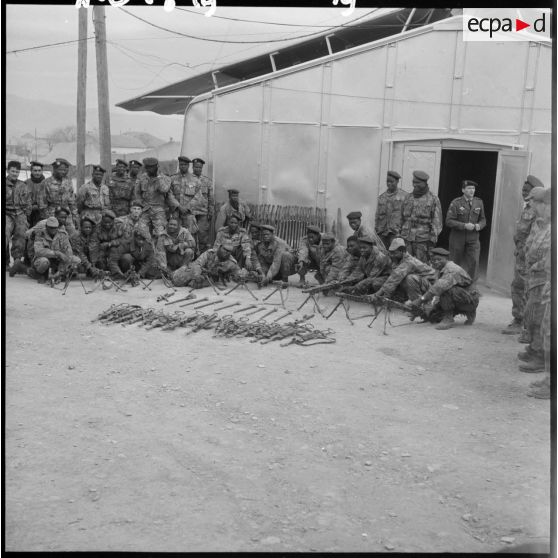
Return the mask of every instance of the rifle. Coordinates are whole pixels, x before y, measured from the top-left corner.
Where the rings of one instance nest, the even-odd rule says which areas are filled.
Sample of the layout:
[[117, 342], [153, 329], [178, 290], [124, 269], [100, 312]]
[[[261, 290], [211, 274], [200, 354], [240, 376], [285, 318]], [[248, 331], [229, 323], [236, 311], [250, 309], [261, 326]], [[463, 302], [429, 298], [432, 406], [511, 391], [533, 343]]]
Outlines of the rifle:
[[91, 323], [97, 322], [107, 318], [111, 315], [124, 308], [128, 307], [130, 305], [127, 303], [121, 303], [117, 305], [116, 304], [112, 304], [108, 309], [100, 313], [97, 317], [92, 320], [91, 319]]
[[236, 279], [236, 285], [235, 285], [231, 288], [223, 293], [224, 295], [228, 295], [229, 294], [239, 287], [241, 287], [248, 291], [251, 296], [257, 301], [258, 301], [258, 299], [254, 294], [247, 284], [248, 278], [244, 278], [240, 277]]
[[303, 293], [308, 294], [316, 294], [327, 291], [335, 289], [336, 290], [342, 287], [347, 285], [351, 285], [357, 282], [357, 280], [351, 279], [346, 279], [346, 280], [327, 283], [313, 287], [307, 288], [302, 290]]

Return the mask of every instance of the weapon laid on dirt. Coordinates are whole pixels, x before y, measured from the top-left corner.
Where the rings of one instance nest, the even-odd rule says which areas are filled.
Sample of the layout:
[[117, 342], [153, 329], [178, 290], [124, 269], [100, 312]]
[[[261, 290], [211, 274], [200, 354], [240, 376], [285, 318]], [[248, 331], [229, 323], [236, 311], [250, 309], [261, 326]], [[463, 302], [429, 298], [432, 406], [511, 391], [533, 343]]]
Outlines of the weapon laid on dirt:
[[246, 307], [235, 311], [232, 313], [238, 313], [243, 312], [250, 309], [255, 308], [258, 306], [254, 304], [251, 304]]
[[243, 315], [246, 317], [260, 312], [266, 310], [265, 306], [260, 308], [256, 308], [258, 309], [252, 311], [245, 314]]
[[127, 303], [121, 303], [117, 305], [116, 304], [112, 304], [108, 309], [100, 313], [97, 317], [90, 321], [93, 323], [109, 317], [111, 315], [115, 313], [120, 309], [122, 309], [127, 307], [130, 305]]
[[194, 326], [190, 331], [185, 334], [189, 335], [198, 331], [202, 329], [210, 329], [214, 326], [213, 322], [218, 319], [218, 314], [214, 313], [208, 316], [205, 316], [196, 323], [194, 321]]
[[[214, 304], [221, 303], [222, 301], [222, 299], [216, 299], [218, 300], [208, 302], [204, 304], [197, 306], [192, 307], [195, 309], [200, 309]], [[202, 301], [197, 301], [200, 302]]]
[[190, 294], [183, 298], [168, 302], [165, 303], [165, 306], [175, 304], [189, 300], [197, 298], [197, 296], [190, 291]]
[[176, 293], [176, 290], [174, 290], [174, 291], [162, 294], [157, 297], [156, 301], [159, 302], [163, 301], [168, 302], [169, 298], [173, 297]]
[[286, 312], [273, 320], [272, 323], [275, 323], [288, 316], [292, 314], [292, 311], [286, 311]]
[[103, 324], [118, 323], [120, 319], [124, 318], [124, 317], [128, 316], [141, 307], [137, 305], [128, 305], [127, 307], [116, 311], [112, 314], [106, 318], [99, 320]]
[[218, 308], [214, 308], [215, 313], [217, 311], [218, 311], [233, 307], [238, 306], [242, 303], [238, 302], [235, 302]]
[[[265, 301], [267, 300], [276, 293], [279, 292], [281, 301], [281, 306], [285, 309], [285, 299], [283, 295], [283, 290], [288, 289], [289, 285], [288, 280], [287, 282], [279, 281], [273, 281], [272, 284], [275, 285], [275, 289], [265, 297], [261, 300]], [[272, 304], [271, 302], [267, 304]]]
[[[207, 301], [210, 299], [207, 297], [202, 298], [185, 304], [181, 304], [180, 307], [183, 307], [187, 306], [201, 302]], [[188, 296], [185, 300], [187, 300], [192, 297]], [[194, 297], [195, 299], [195, 294]], [[175, 301], [178, 302], [180, 301]]]

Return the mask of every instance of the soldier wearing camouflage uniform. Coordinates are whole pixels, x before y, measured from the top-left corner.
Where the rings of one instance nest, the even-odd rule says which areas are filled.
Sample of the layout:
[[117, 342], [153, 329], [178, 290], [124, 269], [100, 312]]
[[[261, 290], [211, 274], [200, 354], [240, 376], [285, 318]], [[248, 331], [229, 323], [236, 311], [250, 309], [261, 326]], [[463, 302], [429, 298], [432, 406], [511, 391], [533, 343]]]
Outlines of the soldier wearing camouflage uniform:
[[383, 252], [387, 254], [387, 250], [384, 246], [380, 238], [374, 229], [368, 227], [362, 224], [362, 213], [359, 211], [353, 211], [346, 215], [350, 228], [354, 231], [354, 235], [359, 239], [363, 237], [372, 238], [375, 242], [377, 247]]
[[339, 281], [345, 281], [355, 270], [359, 263], [361, 255], [358, 240], [356, 236], [353, 235], [347, 238], [346, 245], [345, 262], [338, 278]]
[[100, 224], [102, 213], [105, 209], [111, 209], [111, 205], [109, 189], [103, 182], [103, 180], [106, 170], [99, 165], [92, 166], [92, 176], [91, 180], [82, 185], [78, 190], [76, 201], [80, 218], [87, 217], [91, 219], [95, 224]]
[[23, 182], [17, 179], [22, 165], [17, 161], [10, 161], [8, 164], [8, 175], [5, 179], [5, 248], [6, 266], [9, 265], [10, 254], [9, 253], [11, 239], [11, 254], [14, 260], [14, 264], [20, 261], [24, 255], [25, 247], [25, 234], [28, 228], [27, 216], [31, 214], [31, 210], [32, 202], [29, 197], [28, 190]]
[[80, 262], [77, 269], [78, 273], [82, 273], [91, 277], [97, 277], [99, 270], [95, 267], [91, 261], [91, 243], [96, 225], [95, 221], [91, 217], [85, 216], [80, 219], [80, 229], [78, 233], [77, 231], [69, 238], [74, 255], [79, 258]]
[[172, 272], [193, 260], [195, 252], [195, 241], [188, 229], [179, 225], [179, 221], [172, 217], [167, 224], [167, 228], [158, 238], [156, 248], [156, 255], [159, 267], [166, 272]]
[[526, 282], [525, 245], [531, 231], [532, 226], [536, 219], [535, 211], [531, 206], [531, 200], [527, 199], [531, 191], [535, 187], [544, 187], [541, 181], [535, 177], [529, 174], [522, 188], [522, 195], [524, 203], [520, 216], [516, 223], [514, 238], [515, 248], [514, 276], [511, 284], [512, 314], [513, 320], [506, 328], [502, 330], [502, 334], [517, 334], [523, 331], [523, 318], [526, 300], [525, 290]]
[[265, 286], [275, 280], [280, 280], [287, 283], [289, 276], [295, 273], [295, 258], [284, 241], [280, 242], [274, 237], [275, 227], [266, 224], [261, 226], [261, 231], [262, 237], [256, 248], [257, 263], [255, 272], [263, 276], [261, 284]]
[[178, 157], [179, 167], [179, 172], [171, 176], [171, 190], [175, 199], [177, 200], [178, 205], [174, 213], [175, 218], [178, 219], [181, 226], [187, 228], [193, 236], [198, 232], [196, 220], [191, 210], [191, 206], [196, 190], [192, 173], [189, 172], [190, 159], [185, 156]]
[[105, 210], [102, 217], [100, 225], [96, 229], [93, 235], [90, 246], [90, 256], [92, 264], [96, 267], [102, 270], [106, 270], [116, 277], [121, 278], [125, 276], [119, 266], [119, 261], [121, 253], [121, 245], [124, 240], [124, 229], [122, 224], [116, 220], [116, 216], [112, 210]]
[[443, 227], [441, 206], [438, 197], [429, 191], [428, 183], [429, 175], [422, 171], [413, 171], [413, 192], [407, 195], [402, 206], [402, 216], [401, 237], [405, 240], [409, 254], [427, 264], [430, 259], [430, 251], [436, 244], [439, 235]]
[[305, 286], [307, 281], [305, 279], [307, 272], [311, 269], [319, 270], [319, 262], [320, 258], [319, 254], [321, 247], [321, 232], [318, 226], [310, 225], [306, 227], [306, 235], [299, 240], [298, 247], [298, 260], [296, 266], [296, 270], [300, 277], [299, 286]]
[[148, 226], [142, 222], [141, 218], [143, 207], [142, 202], [136, 200], [131, 203], [129, 215], [118, 217], [115, 220], [123, 226], [123, 234], [124, 240], [128, 241], [132, 239], [135, 230], [140, 229], [146, 234], [151, 241], [151, 237]]
[[239, 197], [239, 190], [235, 189], [228, 189], [228, 194], [229, 198], [227, 202], [222, 205], [216, 217], [215, 224], [215, 230], [217, 231], [228, 224], [228, 220], [231, 215], [236, 214], [240, 216], [240, 226], [247, 229], [250, 222], [251, 214], [250, 207], [246, 203], [241, 201]]
[[149, 237], [144, 233], [142, 229], [136, 229], [131, 240], [127, 240], [122, 242], [119, 247], [120, 256], [118, 262], [120, 269], [124, 274], [133, 269], [142, 278], [154, 279], [162, 277], [158, 266], [155, 251]]
[[43, 164], [37, 161], [30, 161], [31, 176], [25, 183], [27, 187], [29, 197], [32, 202], [32, 210], [29, 219], [29, 225], [32, 227], [41, 219], [37, 200], [38, 192], [42, 189], [42, 184], [46, 179], [43, 173]]
[[237, 262], [240, 268], [245, 268], [249, 271], [253, 270], [252, 258], [251, 257], [252, 245], [251, 240], [244, 228], [240, 227], [241, 215], [234, 213], [229, 217], [227, 226], [223, 226], [218, 230], [214, 244], [214, 248], [218, 248], [222, 243], [230, 243], [233, 247], [232, 255]]
[[345, 261], [345, 251], [343, 247], [337, 243], [334, 235], [326, 232], [321, 235], [321, 246], [319, 252], [319, 268], [314, 278], [321, 284], [333, 283], [339, 280], [339, 276], [343, 268]]
[[403, 202], [408, 193], [397, 186], [401, 176], [396, 171], [390, 170], [387, 173], [386, 185], [388, 189], [379, 196], [378, 201], [375, 218], [375, 230], [386, 249], [389, 247], [393, 238], [400, 236], [402, 219], [401, 210]]
[[202, 252], [206, 250], [209, 242], [210, 226], [214, 213], [214, 191], [213, 184], [210, 178], [202, 174], [203, 165], [206, 163], [202, 158], [194, 158], [192, 161], [192, 174], [190, 184], [194, 186], [195, 190], [195, 194], [191, 204], [191, 210], [196, 219], [198, 229], [198, 241], [199, 251]]
[[128, 165], [125, 160], [120, 159], [116, 160], [115, 170], [109, 181], [110, 207], [117, 217], [123, 216], [129, 213], [130, 204], [133, 198], [135, 181], [127, 176]]

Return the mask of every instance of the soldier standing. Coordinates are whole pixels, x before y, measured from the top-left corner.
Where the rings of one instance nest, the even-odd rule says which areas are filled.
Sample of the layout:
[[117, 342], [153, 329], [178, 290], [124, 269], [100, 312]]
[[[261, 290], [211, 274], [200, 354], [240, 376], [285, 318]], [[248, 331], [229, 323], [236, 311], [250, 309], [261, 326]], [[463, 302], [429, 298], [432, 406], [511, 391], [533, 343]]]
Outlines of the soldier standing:
[[191, 160], [185, 156], [178, 157], [179, 168], [179, 172], [171, 176], [171, 189], [173, 194], [179, 205], [178, 206], [175, 215], [181, 225], [189, 230], [192, 235], [196, 234], [198, 229], [195, 218], [192, 213], [191, 208], [191, 204], [196, 191], [192, 174], [188, 171]]
[[446, 218], [446, 226], [451, 229], [449, 239], [449, 249], [450, 259], [465, 270], [475, 283], [478, 278], [478, 273], [480, 250], [479, 231], [485, 228], [486, 222], [483, 201], [474, 195], [478, 184], [471, 180], [463, 180], [462, 185], [463, 196], [455, 199], [450, 203]]
[[228, 189], [228, 194], [229, 198], [227, 202], [221, 206], [215, 221], [215, 230], [217, 231], [222, 227], [228, 225], [228, 218], [234, 213], [240, 215], [240, 226], [247, 229], [251, 218], [251, 211], [248, 205], [240, 200], [239, 195], [239, 190], [235, 189]]
[[394, 237], [400, 236], [401, 230], [401, 208], [404, 200], [408, 193], [397, 186], [401, 177], [396, 171], [388, 170], [386, 181], [387, 190], [379, 196], [375, 219], [375, 230], [387, 250], [391, 243]]
[[29, 225], [32, 227], [41, 219], [37, 203], [37, 196], [42, 184], [46, 178], [43, 173], [43, 164], [37, 161], [30, 162], [31, 175], [29, 179], [27, 179], [26, 183], [32, 206], [31, 213], [29, 219]]
[[192, 161], [192, 172], [193, 170], [192, 183], [195, 188], [195, 194], [191, 204], [191, 208], [192, 212], [195, 217], [198, 228], [198, 241], [200, 253], [206, 250], [209, 242], [210, 222], [212, 221], [214, 213], [214, 199], [213, 184], [210, 178], [202, 174], [203, 165], [206, 163], [202, 158], [194, 158]]
[[102, 215], [103, 209], [111, 209], [109, 189], [103, 181], [106, 170], [99, 165], [92, 166], [92, 176], [91, 180], [82, 185], [78, 190], [76, 201], [78, 210], [81, 218], [86, 217], [90, 218], [97, 226], [100, 223]]
[[109, 182], [110, 202], [110, 206], [117, 217], [127, 215], [129, 212], [130, 205], [133, 196], [135, 180], [130, 180], [127, 175], [128, 165], [123, 159], [116, 159], [115, 171], [112, 175]]
[[423, 262], [428, 263], [430, 259], [430, 251], [435, 245], [442, 228], [442, 213], [439, 198], [430, 192], [428, 184], [429, 175], [422, 171], [418, 170], [413, 172], [413, 192], [407, 195], [402, 205], [402, 219], [401, 236], [406, 242], [408, 253]]

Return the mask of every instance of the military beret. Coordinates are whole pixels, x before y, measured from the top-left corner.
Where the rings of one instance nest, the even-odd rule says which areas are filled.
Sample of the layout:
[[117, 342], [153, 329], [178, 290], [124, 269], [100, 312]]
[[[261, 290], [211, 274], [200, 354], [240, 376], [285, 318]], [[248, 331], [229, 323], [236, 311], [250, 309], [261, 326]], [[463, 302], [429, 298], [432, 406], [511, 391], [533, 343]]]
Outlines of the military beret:
[[449, 257], [450, 254], [448, 250], [445, 249], [440, 247], [437, 247], [433, 249], [429, 252], [433, 255], [438, 255], [446, 257]]
[[107, 216], [113, 219], [117, 218], [116, 217], [115, 213], [111, 210], [107, 209], [108, 210], [104, 210], [102, 214], [103, 217]]
[[239, 190], [237, 189], [232, 189], [232, 188], [227, 190], [229, 194], [239, 194]]
[[539, 187], [544, 188], [544, 185], [541, 180], [536, 177], [532, 175], [527, 176], [527, 177], [525, 182], [533, 187]]
[[159, 164], [159, 162], [157, 158], [151, 157], [147, 157], [149, 158], [144, 158], [142, 161], [144, 166], [155, 166]]
[[242, 215], [239, 213], [235, 211], [230, 214], [229, 219], [234, 217], [235, 218], [239, 221], [242, 221], [243, 219]]
[[372, 238], [368, 236], [358, 237], [358, 242], [375, 245], [376, 243], [376, 241]]
[[94, 227], [96, 224], [95, 220], [90, 217], [86, 216], [82, 216], [84, 217], [81, 217], [80, 222], [82, 224], [86, 221], [90, 222]]
[[463, 180], [462, 183], [462, 189], [468, 187], [468, 186], [472, 186], [476, 188], [478, 188], [478, 184], [475, 182], [471, 180]]
[[130, 166], [135, 165], [140, 166], [141, 168], [142, 164], [142, 163], [136, 160], [131, 160], [129, 163]]
[[106, 170], [99, 165], [93, 165], [92, 170], [93, 172], [98, 171], [103, 172], [101, 173], [106, 173]]
[[50, 216], [52, 217], [48, 217], [46, 221], [46, 226], [49, 227], [59, 227], [59, 221], [55, 218], [57, 217]]
[[319, 227], [312, 225], [308, 225], [305, 229], [309, 232], [313, 232], [317, 234], [321, 234], [321, 231]]
[[327, 232], [326, 232], [322, 234], [322, 240], [336, 240], [334, 234]]
[[39, 167], [43, 168], [43, 163], [36, 161], [32, 161], [29, 163], [30, 167], [37, 166], [41, 166]]
[[418, 180], [425, 182], [427, 182], [429, 178], [429, 175], [423, 171], [419, 170], [415, 170], [417, 171], [413, 171], [413, 177]]
[[401, 178], [400, 174], [395, 171], [391, 170], [388, 170], [387, 173], [387, 175], [392, 177], [398, 180]]
[[254, 222], [250, 222], [250, 229], [255, 229], [259, 230], [261, 227], [260, 223], [253, 221]]
[[58, 167], [64, 165], [69, 167], [71, 166], [70, 162], [63, 158], [57, 158], [53, 164], [51, 165], [54, 167]]
[[63, 207], [58, 206], [55, 210], [55, 215], [59, 215], [62, 213], [66, 213], [64, 214], [69, 215], [69, 210], [68, 210]]
[[355, 242], [359, 240], [359, 238], [355, 235], [354, 234], [346, 238], [347, 244], [350, 241], [355, 241]]
[[550, 204], [551, 200], [550, 189], [546, 189], [539, 186], [532, 188], [530, 192], [526, 198], [527, 200], [531, 200], [537, 202], [542, 202], [546, 204]]
[[389, 251], [395, 251], [399, 249], [400, 248], [404, 248], [406, 247], [405, 242], [402, 238], [398, 237], [393, 239], [389, 247]]
[[193, 159], [192, 158], [192, 163], [194, 163], [198, 162], [202, 164], [203, 166], [205, 163], [206, 162], [202, 159], [198, 157]]
[[130, 207], [138, 207], [143, 208], [143, 202], [140, 200], [135, 200], [131, 202]]
[[359, 219], [362, 217], [362, 213], [359, 211], [353, 211], [346, 215], [347, 220], [348, 219]]
[[262, 230], [266, 230], [270, 231], [274, 233], [276, 228], [271, 225], [265, 224], [261, 224], [260, 227]]
[[232, 243], [228, 241], [226, 241], [221, 244], [222, 247], [230, 252], [232, 252], [234, 248]]
[[116, 159], [115, 163], [116, 165], [120, 164], [126, 166], [124, 167], [128, 167], [128, 163], [125, 160], [121, 159]]
[[9, 169], [14, 167], [20, 170], [21, 170], [21, 164], [19, 161], [11, 160], [13, 161], [9, 161], [7, 167]]
[[179, 162], [191, 163], [191, 161], [189, 157], [185, 156], [179, 156], [178, 159]]

